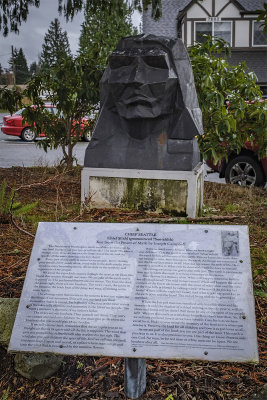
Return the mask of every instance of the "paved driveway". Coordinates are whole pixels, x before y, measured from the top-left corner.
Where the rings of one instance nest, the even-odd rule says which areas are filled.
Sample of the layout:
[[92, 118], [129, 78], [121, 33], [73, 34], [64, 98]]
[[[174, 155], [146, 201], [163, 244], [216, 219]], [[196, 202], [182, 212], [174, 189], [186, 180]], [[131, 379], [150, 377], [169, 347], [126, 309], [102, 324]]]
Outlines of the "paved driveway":
[[[38, 141], [43, 139], [39, 139], [35, 142], [23, 142], [19, 137], [5, 135], [0, 131], [0, 167], [25, 166], [25, 167], [36, 166], [49, 166], [58, 165], [63, 156], [63, 153], [61, 149], [54, 150], [50, 150], [46, 153], [42, 148], [37, 145]], [[74, 156], [78, 159], [78, 164], [83, 165], [85, 150], [87, 146], [87, 142], [78, 142], [74, 148]], [[2, 125], [2, 119], [5, 114], [0, 114], [0, 125]]]
[[[13, 138], [9, 137], [3, 138], [4, 135], [1, 132], [0, 137], [0, 167], [4, 167], [6, 168], [14, 166], [22, 166], [26, 167], [35, 166], [49, 166], [58, 165], [63, 156], [63, 153], [61, 149], [53, 150], [48, 150], [47, 153], [34, 142], [27, 143], [18, 138]], [[74, 155], [77, 159], [79, 164], [83, 166], [84, 155], [87, 143], [83, 142], [76, 143], [74, 150]]]

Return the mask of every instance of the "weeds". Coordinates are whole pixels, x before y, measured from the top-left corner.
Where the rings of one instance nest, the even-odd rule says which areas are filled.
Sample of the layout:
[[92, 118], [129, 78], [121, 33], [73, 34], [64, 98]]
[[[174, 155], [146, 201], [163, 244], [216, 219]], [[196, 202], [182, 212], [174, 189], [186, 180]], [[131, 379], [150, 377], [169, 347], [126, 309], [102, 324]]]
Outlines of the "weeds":
[[212, 214], [218, 212], [219, 210], [215, 208], [208, 206], [207, 207], [204, 203], [203, 205], [200, 216], [204, 216]]
[[227, 212], [234, 213], [238, 211], [239, 211], [239, 206], [238, 204], [234, 204], [228, 203], [230, 204], [226, 204], [224, 209], [226, 213]]
[[8, 195], [7, 192], [7, 185], [6, 180], [4, 180], [1, 185], [0, 190], [0, 221], [6, 223], [4, 222], [8, 223], [12, 217], [13, 216], [20, 216], [24, 215], [28, 213], [34, 208], [36, 207], [38, 202], [36, 202], [22, 206], [20, 202], [15, 201], [15, 198], [17, 194], [16, 189], [15, 187], [12, 188], [10, 193]]
[[0, 400], [8, 400], [9, 393], [10, 389], [10, 387], [8, 387], [6, 391], [3, 395]]
[[83, 369], [84, 367], [84, 363], [78, 360], [76, 366], [77, 369]]
[[254, 293], [255, 295], [263, 298], [267, 298], [267, 284], [264, 274], [265, 276], [266, 270], [263, 268], [256, 268], [258, 269], [254, 269], [253, 273], [254, 285]]

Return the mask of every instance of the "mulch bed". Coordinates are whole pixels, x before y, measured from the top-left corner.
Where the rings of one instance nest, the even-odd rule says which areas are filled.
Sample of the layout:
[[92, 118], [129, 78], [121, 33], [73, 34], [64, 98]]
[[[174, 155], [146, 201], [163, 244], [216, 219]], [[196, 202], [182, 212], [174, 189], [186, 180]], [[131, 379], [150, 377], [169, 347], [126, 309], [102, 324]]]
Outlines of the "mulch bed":
[[[204, 210], [210, 219], [207, 223], [224, 224], [240, 224], [249, 226], [252, 263], [254, 274], [254, 287], [259, 293], [255, 300], [260, 359], [260, 363], [255, 365], [236, 363], [219, 363], [191, 361], [147, 360], [147, 391], [140, 399], [163, 400], [172, 395], [174, 400], [222, 400], [249, 399], [253, 393], [258, 392], [267, 381], [266, 317], [267, 313], [266, 300], [263, 296], [266, 285], [266, 245], [267, 241], [266, 228], [266, 190], [255, 188], [243, 188], [206, 182], [205, 185]], [[16, 226], [12, 224], [7, 216], [0, 213], [0, 297], [19, 297], [21, 292], [34, 238], [21, 230], [34, 234], [39, 221], [49, 221], [128, 222], [142, 220], [153, 222], [158, 219], [159, 215], [136, 210], [99, 210], [87, 208], [80, 210], [80, 168], [68, 172], [55, 168], [25, 168], [15, 167], [8, 169], [0, 169], [0, 184], [6, 177], [9, 188], [17, 186], [17, 198], [23, 205], [38, 201], [38, 206], [28, 214], [14, 219]], [[56, 400], [67, 400], [86, 399], [91, 400], [114, 399], [126, 399], [123, 389], [124, 364], [122, 359], [106, 357], [66, 357], [59, 371], [54, 377], [40, 381], [35, 380], [31, 381], [22, 377], [13, 370], [13, 355], [7, 354], [5, 350], [0, 348], [0, 399], [9, 387], [8, 400], [33, 400], [37, 399]], [[160, 218], [169, 222], [174, 222], [173, 216], [161, 214]], [[243, 218], [230, 220], [235, 215]], [[216, 216], [226, 216], [221, 221]]]

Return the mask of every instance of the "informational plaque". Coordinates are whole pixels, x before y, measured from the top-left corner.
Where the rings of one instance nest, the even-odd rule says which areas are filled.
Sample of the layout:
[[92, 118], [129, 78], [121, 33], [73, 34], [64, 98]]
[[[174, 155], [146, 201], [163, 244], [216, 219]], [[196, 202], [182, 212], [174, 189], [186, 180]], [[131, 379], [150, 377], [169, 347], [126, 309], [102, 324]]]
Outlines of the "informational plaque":
[[247, 226], [159, 224], [80, 223], [44, 223], [39, 224], [9, 347], [9, 351], [50, 352], [61, 354], [173, 359], [196, 359], [220, 361], [258, 362], [258, 357], [253, 293], [249, 246]]

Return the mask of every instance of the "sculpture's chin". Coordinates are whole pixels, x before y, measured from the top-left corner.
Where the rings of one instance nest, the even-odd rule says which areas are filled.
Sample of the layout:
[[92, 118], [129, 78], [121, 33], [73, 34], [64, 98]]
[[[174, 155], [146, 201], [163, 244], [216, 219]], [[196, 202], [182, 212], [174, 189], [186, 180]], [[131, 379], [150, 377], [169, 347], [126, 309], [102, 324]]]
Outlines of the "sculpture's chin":
[[143, 140], [149, 137], [151, 137], [151, 132], [148, 133], [146, 130], [141, 128], [138, 130], [130, 130], [128, 133], [131, 138], [138, 140]]

